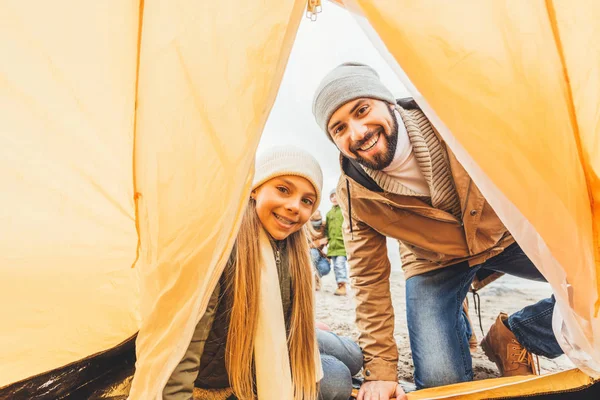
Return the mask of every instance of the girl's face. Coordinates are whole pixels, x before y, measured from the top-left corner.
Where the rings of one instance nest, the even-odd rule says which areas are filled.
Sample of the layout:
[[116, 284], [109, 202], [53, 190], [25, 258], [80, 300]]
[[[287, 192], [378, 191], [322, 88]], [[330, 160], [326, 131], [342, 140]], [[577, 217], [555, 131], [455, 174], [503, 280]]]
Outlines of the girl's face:
[[317, 198], [316, 192], [313, 186], [307, 179], [297, 176], [287, 175], [271, 179], [252, 191], [252, 196], [256, 201], [256, 210], [261, 224], [275, 240], [282, 240], [301, 229], [304, 224], [308, 221], [313, 211], [314, 204]]

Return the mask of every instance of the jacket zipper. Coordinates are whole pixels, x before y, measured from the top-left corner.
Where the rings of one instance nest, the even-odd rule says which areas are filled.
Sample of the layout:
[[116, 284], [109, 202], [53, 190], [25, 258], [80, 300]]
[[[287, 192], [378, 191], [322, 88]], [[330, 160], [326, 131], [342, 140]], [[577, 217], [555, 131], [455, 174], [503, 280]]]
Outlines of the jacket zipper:
[[353, 228], [352, 215], [351, 194], [350, 184], [348, 179], [346, 178], [347, 197], [348, 205], [349, 225], [351, 236], [352, 241], [353, 239]]
[[469, 182], [466, 195], [465, 200], [464, 206], [461, 211], [461, 215], [460, 226], [464, 226], [464, 219], [469, 197], [472, 181], [472, 179], [469, 179]]

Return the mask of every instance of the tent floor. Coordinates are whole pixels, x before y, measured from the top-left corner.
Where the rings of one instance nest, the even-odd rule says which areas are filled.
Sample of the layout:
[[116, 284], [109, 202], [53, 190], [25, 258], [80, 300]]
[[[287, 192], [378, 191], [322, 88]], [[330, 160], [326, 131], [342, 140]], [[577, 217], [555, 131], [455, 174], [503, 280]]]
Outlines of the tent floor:
[[[0, 388], [0, 400], [80, 400], [84, 399], [93, 400], [126, 400], [135, 368], [135, 336], [110, 350], [95, 355], [85, 359], [37, 376]], [[551, 384], [547, 393], [543, 392], [524, 396], [520, 395], [499, 397], [491, 397], [494, 399], [553, 400], [572, 399], [577, 400], [600, 399], [600, 380], [592, 384], [561, 391], [551, 391]], [[420, 398], [427, 398], [419, 395], [419, 391], [414, 391], [414, 385], [402, 381], [403, 388], [409, 393], [409, 397]], [[461, 398], [460, 391], [454, 390], [449, 386], [448, 392], [442, 397], [439, 392], [434, 398]], [[361, 383], [360, 380], [353, 380], [355, 394]]]
[[[109, 399], [120, 400], [119, 387], [131, 379], [135, 366], [135, 335], [119, 345], [109, 350], [99, 353], [63, 367], [0, 388], [0, 400], [48, 400], [67, 399], [71, 400], [94, 399]], [[122, 393], [125, 399], [128, 393]]]

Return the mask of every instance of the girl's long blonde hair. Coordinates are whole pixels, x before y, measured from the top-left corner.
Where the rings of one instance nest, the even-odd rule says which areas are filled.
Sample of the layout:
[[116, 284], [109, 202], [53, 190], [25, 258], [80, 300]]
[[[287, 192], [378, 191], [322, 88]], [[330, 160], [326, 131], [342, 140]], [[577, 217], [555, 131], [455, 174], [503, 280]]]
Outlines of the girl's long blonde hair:
[[[257, 326], [258, 306], [260, 287], [261, 259], [260, 244], [257, 239], [259, 231], [262, 227], [256, 211], [256, 202], [251, 199], [244, 215], [232, 254], [234, 258], [229, 287], [233, 298], [228, 335], [226, 345], [226, 366], [230, 384], [236, 396], [241, 400], [253, 399], [256, 397], [254, 377], [253, 358], [254, 338]], [[288, 253], [293, 297], [288, 343], [295, 400], [313, 400], [317, 398], [317, 389], [315, 365], [315, 336], [312, 279], [312, 270], [309, 254], [308, 240], [303, 228], [285, 239]]]

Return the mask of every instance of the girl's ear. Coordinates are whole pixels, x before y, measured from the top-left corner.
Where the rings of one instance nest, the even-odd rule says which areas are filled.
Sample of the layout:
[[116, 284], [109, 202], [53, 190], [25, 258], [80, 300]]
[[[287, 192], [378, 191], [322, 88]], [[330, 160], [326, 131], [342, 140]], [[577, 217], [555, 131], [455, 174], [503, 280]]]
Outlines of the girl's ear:
[[256, 189], [252, 191], [250, 195], [250, 197], [251, 199], [256, 200], [255, 195], [256, 197]]

